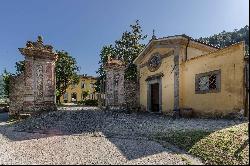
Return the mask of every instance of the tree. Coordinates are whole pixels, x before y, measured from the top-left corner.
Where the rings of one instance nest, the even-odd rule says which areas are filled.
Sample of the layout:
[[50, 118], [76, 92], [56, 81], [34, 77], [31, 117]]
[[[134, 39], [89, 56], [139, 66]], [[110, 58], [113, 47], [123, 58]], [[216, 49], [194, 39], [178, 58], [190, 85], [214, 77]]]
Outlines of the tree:
[[0, 98], [5, 95], [4, 88], [4, 84], [3, 77], [4, 76], [0, 75]]
[[199, 38], [199, 40], [203, 41], [203, 42], [211, 44], [221, 48], [223, 48], [225, 47], [241, 41], [245, 41], [246, 47], [246, 55], [250, 54], [249, 53], [249, 27], [247, 24], [246, 26], [238, 30], [236, 28], [233, 32], [229, 32], [223, 31], [222, 32], [218, 34], [214, 34], [214, 35], [209, 37]]
[[98, 76], [96, 83], [95, 81], [95, 88], [96, 92], [103, 92], [104, 90], [103, 81], [106, 77], [106, 75], [104, 69], [104, 64], [107, 62], [109, 54], [112, 57], [110, 58], [115, 58], [116, 52], [115, 53], [115, 48], [111, 45], [107, 45], [109, 46], [103, 46], [102, 51], [101, 49], [99, 64], [100, 65], [98, 71], [95, 73], [99, 74], [99, 78]]
[[16, 62], [15, 69], [16, 67], [16, 75], [19, 75], [24, 72], [25, 68], [25, 61], [23, 60], [24, 61], [20, 61]]
[[[7, 96], [8, 97], [9, 97], [10, 85], [10, 77], [13, 76], [20, 75], [23, 71], [24, 73], [25, 67], [25, 61], [19, 61], [15, 63], [17, 64], [15, 66], [16, 70], [16, 73], [14, 74], [9, 72], [5, 69], [3, 74], [2, 75], [3, 82], [1, 86], [3, 89], [3, 95]], [[1, 88], [0, 90], [1, 92]]]
[[100, 56], [99, 64], [100, 66], [97, 72], [100, 76], [104, 76], [105, 74], [104, 68], [103, 68], [105, 63], [108, 61], [108, 57], [110, 54], [111, 58], [116, 58], [116, 52], [115, 48], [111, 45], [107, 45], [109, 46], [104, 46], [101, 51]]
[[145, 47], [145, 44], [140, 43], [145, 39], [146, 39], [147, 35], [144, 35], [143, 36], [141, 27], [139, 23], [139, 20], [137, 20], [135, 24], [130, 25], [131, 31], [125, 31], [122, 36], [120, 40], [115, 41], [115, 48], [117, 59], [123, 60], [127, 67], [125, 71], [125, 79], [134, 80], [137, 78], [137, 72], [136, 65], [133, 64], [133, 62], [139, 54]]
[[5, 68], [3, 75], [2, 73], [3, 83], [4, 81], [3, 85], [4, 95], [8, 97], [7, 98], [9, 97], [10, 83], [10, 77], [15, 75], [9, 72], [8, 73], [6, 69]]
[[69, 85], [74, 84], [78, 84], [79, 80], [79, 76], [78, 76], [77, 72], [79, 72], [79, 68], [75, 59], [66, 52], [64, 51], [57, 51], [58, 56], [58, 60], [56, 62], [56, 68], [55, 66], [56, 74], [56, 95], [58, 104], [60, 102], [60, 98], [66, 91]]
[[145, 47], [145, 44], [140, 43], [148, 36], [142, 34], [142, 30], [138, 19], [134, 24], [130, 25], [130, 31], [126, 31], [122, 34], [121, 39], [115, 41], [114, 45], [104, 46], [101, 51], [99, 64], [100, 66], [97, 72], [99, 75], [99, 77], [96, 83], [96, 91], [100, 92], [101, 86], [103, 84], [102, 81], [106, 76], [105, 77], [105, 72], [103, 69], [104, 64], [107, 62], [108, 56], [109, 55], [113, 58], [118, 59], [123, 61], [127, 67], [125, 71], [125, 79], [134, 80], [137, 78], [137, 71], [136, 67], [133, 63], [134, 60]]

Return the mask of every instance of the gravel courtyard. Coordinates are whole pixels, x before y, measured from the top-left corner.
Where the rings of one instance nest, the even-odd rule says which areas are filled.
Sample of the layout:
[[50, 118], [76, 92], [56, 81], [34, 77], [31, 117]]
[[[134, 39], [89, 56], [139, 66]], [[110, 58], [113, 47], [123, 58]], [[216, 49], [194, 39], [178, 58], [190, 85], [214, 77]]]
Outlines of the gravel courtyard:
[[241, 123], [240, 121], [228, 120], [196, 119], [174, 119], [160, 115], [146, 113], [142, 114], [130, 114], [110, 112], [105, 112], [95, 108], [84, 108], [77, 107], [73, 108], [59, 108], [62, 111], [46, 113], [35, 118], [29, 118], [21, 122], [14, 124], [8, 124], [5, 122], [0, 122], [0, 164], [80, 164], [160, 164], [168, 165], [173, 164], [203, 164], [200, 160], [183, 152], [175, 147], [170, 145], [167, 149], [152, 139], [152, 135], [162, 132], [170, 132], [176, 130], [206, 130], [211, 131], [220, 129], [237, 124]]

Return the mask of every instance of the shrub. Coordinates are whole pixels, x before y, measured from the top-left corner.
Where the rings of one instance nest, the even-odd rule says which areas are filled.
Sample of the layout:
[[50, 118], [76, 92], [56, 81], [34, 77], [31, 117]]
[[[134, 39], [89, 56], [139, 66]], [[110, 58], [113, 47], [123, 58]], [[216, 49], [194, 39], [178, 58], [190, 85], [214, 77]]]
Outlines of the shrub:
[[76, 103], [79, 105], [84, 105], [85, 103], [85, 101], [83, 100], [79, 101]]
[[87, 99], [89, 100], [85, 100], [84, 103], [85, 106], [98, 106], [98, 100]]

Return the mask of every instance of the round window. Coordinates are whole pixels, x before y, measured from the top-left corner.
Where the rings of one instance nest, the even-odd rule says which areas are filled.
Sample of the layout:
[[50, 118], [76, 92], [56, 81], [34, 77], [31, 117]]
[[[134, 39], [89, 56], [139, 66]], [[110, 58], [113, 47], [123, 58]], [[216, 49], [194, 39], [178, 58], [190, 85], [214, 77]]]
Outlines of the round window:
[[160, 66], [161, 64], [161, 58], [159, 54], [156, 54], [154, 55], [149, 59], [148, 64], [148, 69], [152, 72], [156, 71]]

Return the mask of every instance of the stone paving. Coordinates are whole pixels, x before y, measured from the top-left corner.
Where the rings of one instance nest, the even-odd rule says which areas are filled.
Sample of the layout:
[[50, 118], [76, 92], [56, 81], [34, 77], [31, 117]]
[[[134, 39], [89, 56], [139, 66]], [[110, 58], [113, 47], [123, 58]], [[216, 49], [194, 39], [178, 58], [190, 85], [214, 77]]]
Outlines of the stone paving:
[[181, 151], [171, 146], [166, 148], [149, 138], [151, 135], [160, 132], [170, 132], [174, 130], [191, 130], [195, 129], [210, 130], [216, 130], [240, 123], [240, 121], [228, 120], [194, 119], [174, 119], [160, 115], [150, 114], [128, 114], [102, 111], [97, 108], [90, 108], [72, 107], [70, 108], [60, 108], [61, 111], [48, 113], [39, 116], [35, 118], [30, 118], [22, 122], [13, 125], [9, 125], [4, 122], [0, 123], [0, 164], [120, 164], [165, 164], [163, 165], [176, 164], [180, 165], [187, 164], [203, 164], [200, 160]]

